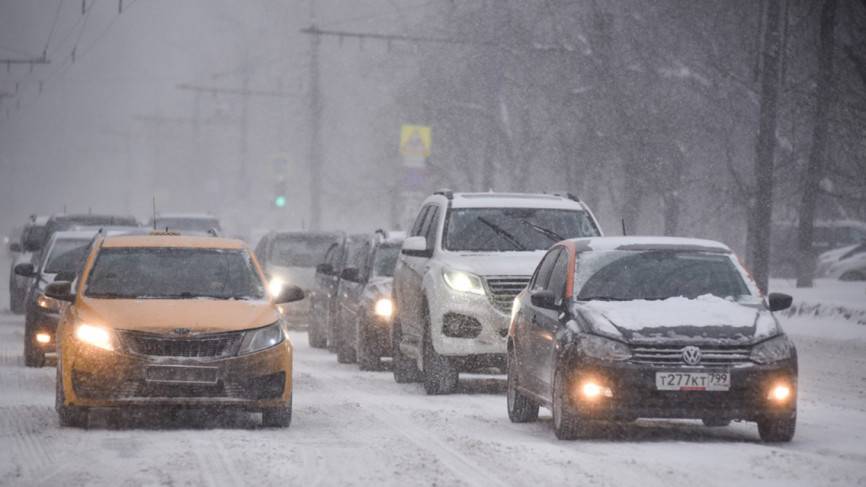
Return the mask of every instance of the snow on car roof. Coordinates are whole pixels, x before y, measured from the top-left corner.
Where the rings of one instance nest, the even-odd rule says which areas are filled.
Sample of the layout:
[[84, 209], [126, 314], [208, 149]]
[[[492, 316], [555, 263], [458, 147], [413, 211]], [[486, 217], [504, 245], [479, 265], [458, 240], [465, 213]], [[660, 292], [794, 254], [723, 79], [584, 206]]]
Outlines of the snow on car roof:
[[106, 248], [149, 247], [180, 248], [200, 248], [223, 249], [246, 249], [246, 245], [242, 240], [205, 236], [194, 236], [174, 234], [152, 234], [150, 235], [122, 235], [106, 237], [102, 246]]
[[642, 236], [626, 237], [601, 237], [570, 239], [576, 245], [578, 252], [585, 251], [626, 250], [640, 251], [647, 250], [681, 250], [704, 251], [727, 253], [732, 253], [731, 249], [725, 244], [715, 241], [703, 239], [676, 237]]
[[169, 219], [167, 218], [176, 219], [198, 219], [217, 220], [218, 218], [214, 215], [206, 213], [157, 213], [155, 219]]
[[494, 208], [498, 207], [509, 208], [540, 208], [563, 209], [584, 209], [582, 204], [567, 197], [552, 194], [512, 193], [490, 193], [454, 193], [451, 202], [453, 208]]

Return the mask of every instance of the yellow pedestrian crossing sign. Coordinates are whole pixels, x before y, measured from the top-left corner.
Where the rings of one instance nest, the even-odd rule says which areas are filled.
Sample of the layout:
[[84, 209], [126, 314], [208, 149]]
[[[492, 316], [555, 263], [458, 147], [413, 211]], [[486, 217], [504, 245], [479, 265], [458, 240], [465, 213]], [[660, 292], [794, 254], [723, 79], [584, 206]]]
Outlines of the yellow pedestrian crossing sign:
[[401, 124], [400, 143], [400, 151], [401, 155], [411, 157], [429, 157], [431, 153], [431, 127], [421, 125]]

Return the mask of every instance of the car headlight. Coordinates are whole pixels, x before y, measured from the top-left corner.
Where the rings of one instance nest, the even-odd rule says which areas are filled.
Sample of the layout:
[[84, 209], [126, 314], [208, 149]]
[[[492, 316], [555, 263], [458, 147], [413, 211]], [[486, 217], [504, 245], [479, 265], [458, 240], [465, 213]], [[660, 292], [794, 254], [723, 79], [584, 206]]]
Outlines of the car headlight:
[[578, 351], [589, 357], [603, 360], [616, 361], [623, 361], [629, 359], [632, 354], [630, 348], [624, 343], [614, 340], [594, 335], [584, 335], [580, 340], [578, 344]]
[[379, 317], [386, 318], [390, 318], [393, 314], [394, 309], [393, 302], [390, 298], [380, 298], [375, 302], [374, 309], [374, 314]]
[[285, 280], [278, 276], [273, 276], [268, 283], [268, 291], [271, 297], [276, 297], [280, 295], [285, 284]]
[[750, 359], [759, 364], [768, 364], [791, 358], [793, 354], [794, 348], [793, 344], [787, 336], [783, 335], [763, 342], [752, 348]]
[[110, 329], [103, 327], [84, 323], [80, 323], [75, 330], [75, 337], [80, 341], [99, 348], [110, 351], [116, 350], [114, 333]]
[[61, 302], [42, 293], [40, 293], [36, 299], [36, 304], [41, 308], [46, 311], [54, 313], [58, 313], [61, 308]]
[[478, 276], [467, 272], [454, 270], [444, 270], [443, 275], [445, 283], [453, 290], [472, 294], [484, 295], [485, 292], [481, 278]]
[[280, 323], [278, 322], [268, 326], [246, 332], [239, 350], [239, 355], [251, 353], [266, 349], [274, 346], [284, 341], [285, 334]]

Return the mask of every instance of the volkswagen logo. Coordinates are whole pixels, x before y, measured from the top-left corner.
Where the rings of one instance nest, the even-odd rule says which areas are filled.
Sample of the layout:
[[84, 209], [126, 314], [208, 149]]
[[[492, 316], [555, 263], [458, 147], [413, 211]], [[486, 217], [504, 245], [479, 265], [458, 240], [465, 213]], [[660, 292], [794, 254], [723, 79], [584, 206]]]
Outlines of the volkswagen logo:
[[190, 328], [175, 328], [173, 332], [177, 335], [188, 335], [192, 332]]
[[688, 365], [697, 365], [701, 362], [702, 354], [700, 348], [693, 346], [687, 346], [682, 349], [682, 354], [681, 354], [683, 362]]

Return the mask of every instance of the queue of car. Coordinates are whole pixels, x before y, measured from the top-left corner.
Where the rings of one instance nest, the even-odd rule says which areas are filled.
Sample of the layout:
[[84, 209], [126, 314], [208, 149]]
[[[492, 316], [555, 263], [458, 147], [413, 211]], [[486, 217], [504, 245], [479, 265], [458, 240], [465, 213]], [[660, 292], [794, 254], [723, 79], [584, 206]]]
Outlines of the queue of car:
[[[306, 325], [310, 347], [329, 349], [340, 363], [357, 363], [361, 370], [391, 369], [396, 383], [420, 382], [427, 394], [455, 393], [462, 373], [492, 371], [506, 374], [506, 414], [515, 424], [536, 420], [540, 406], [552, 410], [555, 437], [568, 440], [588, 435], [593, 421], [632, 421], [639, 418], [684, 418], [701, 420], [711, 428], [737, 421], [754, 421], [763, 441], [791, 441], [797, 418], [797, 354], [772, 313], [791, 306], [791, 296], [761, 293], [729, 247], [714, 241], [664, 237], [605, 237], [589, 206], [572, 194], [460, 193], [442, 190], [424, 200], [408, 232], [377, 230], [371, 233], [319, 232], [269, 232], [251, 249], [241, 240], [219, 237], [220, 225], [209, 216], [160, 215], [142, 229], [122, 217], [102, 217], [95, 228], [93, 216], [32, 218], [18, 248], [32, 251], [30, 261], [15, 264], [14, 275], [26, 280], [25, 363], [40, 367], [50, 358], [57, 358], [57, 411], [62, 425], [84, 426], [90, 408], [183, 407], [233, 409], [260, 412], [265, 426], [286, 427], [291, 422], [293, 346], [287, 330]], [[833, 257], [840, 261], [860, 254], [852, 249]]]

